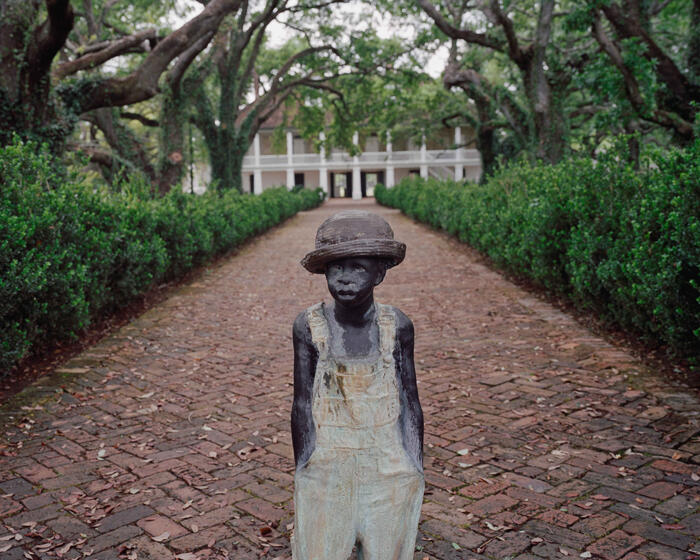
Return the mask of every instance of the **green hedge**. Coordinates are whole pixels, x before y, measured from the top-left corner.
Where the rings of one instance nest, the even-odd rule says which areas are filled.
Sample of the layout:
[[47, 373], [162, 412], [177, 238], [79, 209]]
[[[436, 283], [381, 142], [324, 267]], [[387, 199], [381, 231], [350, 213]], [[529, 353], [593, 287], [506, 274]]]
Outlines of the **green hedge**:
[[568, 297], [582, 309], [592, 311], [650, 341], [656, 341], [669, 346], [677, 355], [697, 364], [700, 353], [700, 142], [685, 150], [671, 150], [646, 162], [640, 170], [633, 167], [622, 149], [614, 149], [597, 160], [573, 159], [554, 165], [518, 163], [503, 169], [482, 185], [409, 178], [390, 190], [379, 186], [374, 193], [380, 203], [402, 209], [407, 215], [453, 234], [489, 256], [495, 263], [517, 276], [527, 278], [557, 295]]
[[302, 210], [318, 206], [324, 197], [319, 190], [290, 193], [284, 187], [265, 191], [261, 196], [209, 193], [199, 197], [174, 191], [160, 200], [94, 190], [56, 169], [49, 156], [32, 144], [19, 144], [0, 149], [0, 377], [37, 345], [73, 335], [87, 326], [96, 315], [119, 307], [157, 283], [181, 276], [184, 272], [233, 247]]

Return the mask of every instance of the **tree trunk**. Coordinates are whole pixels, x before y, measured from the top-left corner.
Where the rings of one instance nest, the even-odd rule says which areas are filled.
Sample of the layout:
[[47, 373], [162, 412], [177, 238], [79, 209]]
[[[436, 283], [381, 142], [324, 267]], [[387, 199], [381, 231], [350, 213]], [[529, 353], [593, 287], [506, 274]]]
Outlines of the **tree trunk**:
[[175, 91], [171, 91], [164, 97], [161, 122], [161, 138], [158, 186], [159, 195], [165, 195], [179, 182], [182, 177], [184, 166], [184, 127], [187, 116], [184, 107], [184, 102], [181, 98], [179, 88]]
[[47, 20], [32, 28], [39, 14], [40, 1], [4, 0], [0, 6], [0, 144], [4, 145], [12, 141], [13, 134], [18, 133], [21, 137], [47, 141], [54, 152], [62, 151], [66, 136], [71, 132], [75, 119], [60, 119], [54, 103], [50, 96], [51, 91], [50, 70], [53, 58], [63, 45], [73, 26], [74, 15], [69, 0], [45, 0]]
[[700, 85], [700, 0], [694, 0], [693, 4], [693, 8], [690, 25], [690, 37], [688, 55], [689, 77], [692, 83]]
[[119, 121], [118, 115], [115, 114], [115, 109], [109, 108], [103, 108], [93, 111], [94, 122], [104, 134], [105, 138], [112, 149], [124, 162], [128, 162], [135, 168], [141, 171], [153, 185], [156, 181], [156, 174], [148, 155], [139, 141], [134, 136], [131, 130]]
[[196, 90], [195, 100], [207, 95], [201, 87], [207, 73], [203, 68], [199, 68], [185, 77], [185, 74], [196, 57], [208, 45], [214, 34], [213, 32], [203, 36], [181, 55], [177, 62], [167, 75], [167, 88], [162, 99], [159, 175], [158, 182], [158, 191], [161, 196], [170, 191], [182, 178], [184, 167], [184, 127], [189, 118], [189, 111], [186, 106]]
[[497, 165], [497, 150], [495, 134], [495, 130], [493, 126], [489, 124], [488, 106], [486, 111], [479, 107], [480, 103], [476, 103], [479, 122], [476, 127], [476, 144], [482, 160], [482, 181], [486, 178], [493, 174]]
[[542, 71], [533, 62], [532, 67], [523, 72], [523, 78], [526, 94], [532, 111], [534, 131], [535, 153], [538, 158], [550, 163], [557, 163], [563, 157], [564, 141], [566, 129], [563, 117], [563, 111], [558, 110], [553, 101], [551, 87], [544, 75], [535, 79], [534, 74]]
[[494, 88], [483, 76], [473, 69], [461, 69], [455, 60], [451, 60], [444, 72], [443, 83], [447, 89], [458, 85], [475, 104], [477, 115], [476, 136], [477, 148], [480, 153], [482, 161], [482, 181], [494, 172], [498, 164], [497, 158], [500, 149], [496, 134], [496, 129], [493, 124], [496, 119], [496, 114], [499, 110], [506, 118], [521, 146], [527, 142], [530, 135], [526, 121], [526, 116], [521, 109], [507, 97], [501, 97], [500, 101], [496, 101], [499, 96], [495, 93]]
[[563, 112], [556, 106], [551, 85], [546, 68], [546, 49], [550, 42], [551, 26], [554, 10], [554, 0], [541, 0], [537, 26], [535, 33], [535, 41], [526, 49], [522, 49], [519, 56], [515, 61], [521, 70], [525, 87], [525, 92], [530, 104], [533, 116], [536, 145], [535, 152], [538, 158], [551, 163], [555, 163], [562, 159], [565, 134], [565, 128], [563, 120]]
[[218, 192], [223, 192], [234, 189], [242, 193], [242, 175], [243, 159], [249, 146], [247, 139], [236, 133], [225, 130], [221, 130], [219, 136], [219, 140], [216, 147], [209, 146], [210, 163], [212, 171], [212, 180], [217, 186]]

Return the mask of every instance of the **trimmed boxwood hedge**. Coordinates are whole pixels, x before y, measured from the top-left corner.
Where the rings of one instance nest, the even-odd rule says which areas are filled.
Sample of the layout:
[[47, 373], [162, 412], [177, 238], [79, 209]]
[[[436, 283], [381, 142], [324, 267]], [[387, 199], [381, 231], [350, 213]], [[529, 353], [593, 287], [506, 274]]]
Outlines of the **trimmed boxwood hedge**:
[[649, 159], [637, 170], [619, 147], [595, 160], [571, 159], [555, 165], [518, 163], [505, 167], [481, 185], [408, 178], [390, 190], [380, 185], [374, 192], [379, 203], [402, 209], [407, 215], [453, 234], [489, 256], [495, 263], [516, 276], [526, 278], [560, 296], [567, 297], [584, 310], [594, 312], [645, 339], [665, 344], [679, 357], [687, 358], [697, 366], [700, 355], [700, 142], [684, 150], [673, 149]]
[[0, 377], [36, 346], [73, 335], [90, 324], [92, 317], [123, 305], [155, 284], [172, 279], [260, 233], [300, 211], [318, 206], [324, 198], [320, 190], [289, 192], [283, 187], [267, 190], [260, 196], [242, 195], [235, 192], [197, 196], [175, 192], [158, 199], [95, 190], [69, 176], [65, 170], [55, 166], [50, 156], [35, 145], [19, 143], [0, 149]]

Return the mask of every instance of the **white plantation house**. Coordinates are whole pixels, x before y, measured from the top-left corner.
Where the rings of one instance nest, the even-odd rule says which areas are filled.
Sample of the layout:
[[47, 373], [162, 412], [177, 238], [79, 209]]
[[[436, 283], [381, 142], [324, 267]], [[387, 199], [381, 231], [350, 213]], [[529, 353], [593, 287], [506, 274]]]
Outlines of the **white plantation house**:
[[[445, 129], [438, 139], [418, 146], [409, 141], [393, 146], [390, 136], [383, 140], [373, 135], [366, 139], [361, 154], [353, 156], [344, 151], [334, 150], [327, 154], [322, 147], [320, 153], [314, 150], [311, 143], [299, 136], [291, 129], [286, 132], [286, 153], [274, 153], [272, 140], [273, 132], [277, 124], [273, 116], [257, 134], [243, 162], [243, 191], [259, 193], [268, 188], [285, 185], [290, 189], [296, 185], [312, 188], [319, 187], [331, 197], [350, 197], [357, 199], [373, 195], [374, 185], [381, 183], [390, 187], [410, 174], [419, 174], [424, 178], [430, 177], [478, 180], [481, 173], [481, 159], [477, 149], [462, 147], [462, 132], [461, 128]], [[354, 143], [359, 146], [359, 134], [354, 135]]]

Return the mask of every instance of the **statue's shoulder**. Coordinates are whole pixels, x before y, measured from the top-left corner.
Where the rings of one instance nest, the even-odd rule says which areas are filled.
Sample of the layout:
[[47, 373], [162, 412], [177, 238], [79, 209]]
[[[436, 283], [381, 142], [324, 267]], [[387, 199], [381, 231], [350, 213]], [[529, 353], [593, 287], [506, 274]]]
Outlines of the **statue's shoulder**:
[[402, 336], [408, 336], [413, 337], [414, 328], [411, 319], [403, 312], [399, 308], [389, 305], [383, 305], [386, 309], [393, 313], [395, 318], [397, 335]]
[[307, 308], [306, 310], [300, 312], [295, 319], [293, 325], [293, 333], [295, 337], [300, 338], [306, 338], [307, 333], [309, 333], [308, 313], [311, 308]]
[[317, 317], [322, 316], [323, 312], [322, 307], [322, 301], [309, 307], [298, 314], [293, 324], [293, 334], [297, 339], [311, 342], [311, 333], [310, 320], [314, 321]]

